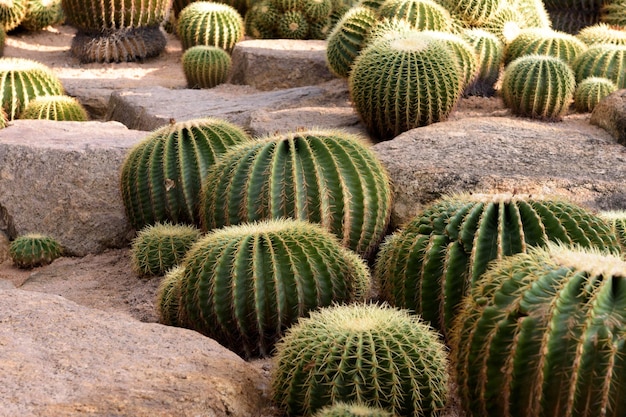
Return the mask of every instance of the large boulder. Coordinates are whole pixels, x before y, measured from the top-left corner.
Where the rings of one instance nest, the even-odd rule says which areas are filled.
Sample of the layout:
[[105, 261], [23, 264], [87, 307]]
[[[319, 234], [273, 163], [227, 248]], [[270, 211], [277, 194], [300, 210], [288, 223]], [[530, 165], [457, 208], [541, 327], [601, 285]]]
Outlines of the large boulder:
[[604, 129], [608, 132], [621, 144], [626, 146], [626, 89], [621, 89], [610, 94], [599, 102], [591, 113], [590, 123], [598, 126]]
[[214, 341], [193, 331], [151, 323], [143, 323], [122, 315], [84, 307], [59, 296], [17, 289], [0, 290], [0, 344], [2, 353], [0, 379], [0, 416], [142, 416], [161, 417], [180, 416], [243, 417], [258, 416], [267, 403], [268, 380], [259, 369], [246, 362]]

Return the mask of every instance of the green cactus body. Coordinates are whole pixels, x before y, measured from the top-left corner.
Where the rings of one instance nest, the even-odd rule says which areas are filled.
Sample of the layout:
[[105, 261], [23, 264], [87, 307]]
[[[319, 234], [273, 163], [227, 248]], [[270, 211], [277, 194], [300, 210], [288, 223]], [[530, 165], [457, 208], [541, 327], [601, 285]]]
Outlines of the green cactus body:
[[52, 237], [40, 234], [32, 233], [24, 235], [18, 237], [9, 244], [9, 254], [14, 264], [20, 268], [28, 269], [49, 264], [62, 255], [62, 248], [58, 242]]
[[437, 31], [423, 31], [423, 34], [432, 36], [443, 41], [453, 54], [457, 62], [462, 78], [461, 83], [464, 91], [476, 78], [478, 70], [478, 57], [472, 45], [471, 45], [460, 36], [452, 33]]
[[62, 8], [61, 0], [27, 0], [27, 12], [19, 25], [30, 31], [38, 31], [50, 26], [63, 23], [65, 19], [65, 14]]
[[580, 30], [576, 37], [589, 46], [597, 44], [610, 44], [626, 46], [626, 30], [617, 29], [612, 27], [605, 23], [599, 23], [594, 25], [588, 26]]
[[240, 128], [226, 121], [213, 118], [204, 118], [170, 124], [153, 132], [129, 151], [122, 166], [120, 182], [121, 192], [127, 216], [132, 226], [138, 230], [149, 224], [168, 221], [175, 223], [199, 224], [197, 209], [199, 195], [207, 170], [229, 147], [252, 139]]
[[370, 7], [356, 6], [345, 13], [335, 26], [329, 35], [327, 40], [326, 57], [327, 64], [330, 70], [336, 75], [343, 78], [347, 78], [349, 74], [354, 61], [364, 46], [366, 45], [369, 31], [376, 23], [377, 19], [377, 15]]
[[123, 29], [157, 27], [165, 20], [171, 5], [171, 0], [62, 0], [62, 6], [69, 23], [80, 31], [90, 33]]
[[155, 223], [157, 224], [147, 226], [140, 230], [132, 243], [131, 250], [131, 257], [134, 271], [141, 276], [154, 276], [163, 275], [170, 269], [180, 264], [184, 256], [194, 243], [200, 238], [201, 232], [196, 227], [189, 225], [176, 225], [168, 223]]
[[280, 14], [274, 5], [269, 0], [265, 0], [255, 4], [249, 8], [244, 20], [245, 29], [245, 33], [256, 38], [267, 39], [277, 38], [276, 28]]
[[65, 92], [62, 84], [60, 80], [49, 67], [36, 61], [22, 58], [12, 58], [4, 57], [0, 59], [0, 90], [2, 93], [2, 106], [10, 120], [17, 118], [24, 108], [31, 100], [37, 97], [51, 95], [63, 95]]
[[569, 65], [559, 58], [543, 55], [527, 55], [517, 58], [504, 68], [504, 72], [501, 91], [504, 102], [514, 115], [549, 121], [559, 121], [567, 111], [573, 99], [576, 83], [574, 74]]
[[394, 37], [407, 35], [416, 31], [408, 21], [394, 18], [392, 19], [383, 18], [378, 20], [371, 28], [367, 36], [366, 45], [378, 38], [383, 37]]
[[415, 31], [394, 36], [385, 36], [374, 39], [364, 48], [355, 60], [348, 79], [350, 95], [354, 106], [361, 119], [374, 140], [381, 141], [390, 139], [408, 130], [445, 120], [461, 96], [463, 77], [454, 54], [443, 40]]
[[324, 21], [329, 17], [332, 11], [332, 4], [331, 0], [303, 0], [300, 8], [305, 18], [310, 24]]
[[386, 0], [360, 0], [357, 2], [357, 6], [368, 7], [375, 11], [377, 13], [380, 7]]
[[509, 2], [514, 9], [518, 11], [524, 18], [528, 27], [546, 28], [546, 29], [551, 27], [551, 21], [548, 13], [542, 0], [513, 0]]
[[0, 25], [5, 32], [8, 32], [18, 27], [26, 15], [27, 9], [27, 0], [3, 0], [0, 4]]
[[477, 284], [465, 301], [454, 330], [451, 345], [453, 367], [460, 396], [468, 417], [477, 416], [521, 417], [534, 416], [626, 416], [626, 326], [625, 322], [626, 300], [626, 263], [616, 256], [593, 250], [554, 245], [545, 249], [536, 248], [526, 254], [518, 254], [495, 263]]
[[273, 4], [280, 14], [290, 11], [301, 11], [302, 0], [268, 0]]
[[431, 0], [385, 0], [381, 5], [378, 11], [379, 18], [396, 19], [404, 20], [410, 23], [413, 28], [418, 30], [449, 31], [452, 29], [452, 19], [450, 14], [447, 9]]
[[20, 114], [19, 119], [35, 119], [61, 121], [87, 121], [89, 118], [88, 113], [79, 101], [73, 97], [65, 95], [53, 95], [49, 96], [42, 96], [32, 99]]
[[161, 280], [157, 289], [156, 304], [158, 319], [159, 323], [170, 326], [181, 326], [181, 319], [179, 318], [180, 310], [180, 305], [181, 287], [184, 276], [184, 268], [181, 264], [170, 268]]
[[614, 1], [604, 2], [600, 10], [600, 14], [599, 21], [608, 24], [612, 26], [620, 27], [626, 29], [626, 0], [612, 0]]
[[361, 137], [338, 131], [326, 130], [301, 132], [281, 134], [237, 147], [223, 157], [207, 174], [201, 196], [200, 215], [205, 230], [270, 218], [291, 217], [320, 224], [339, 238], [343, 245], [366, 257], [375, 249], [385, 233], [391, 215], [391, 189], [388, 174], [376, 156], [363, 143]]
[[465, 89], [464, 94], [470, 96], [484, 96], [489, 97], [495, 95], [495, 85], [499, 78], [502, 65], [502, 60], [504, 48], [503, 44], [497, 36], [489, 32], [482, 29], [468, 29], [462, 32], [461, 37], [473, 47], [477, 57], [478, 66], [476, 78]]
[[195, 1], [183, 9], [178, 16], [177, 33], [185, 50], [192, 46], [199, 45], [215, 46], [223, 49], [228, 52], [232, 51], [235, 44], [244, 38], [244, 24], [243, 19], [236, 9], [231, 6], [224, 4], [205, 1]]
[[580, 112], [592, 112], [595, 107], [604, 97], [617, 90], [617, 86], [609, 79], [598, 77], [591, 77], [583, 80], [577, 84], [574, 94], [574, 105], [576, 110]]
[[599, 12], [595, 10], [587, 10], [576, 8], [552, 9], [548, 8], [548, 12], [551, 20], [553, 29], [575, 35], [585, 27], [597, 24], [599, 21]]
[[[180, 289], [181, 295], [180, 304], [184, 325], [212, 338], [245, 358], [271, 355], [276, 342], [287, 328], [316, 308], [355, 300], [357, 292], [362, 293], [363, 282], [369, 281], [369, 276], [358, 276], [368, 269], [360, 258], [343, 256], [348, 250], [341, 246], [336, 237], [318, 225], [298, 220], [278, 219], [226, 227], [209, 233], [198, 241], [188, 253], [183, 263], [184, 271]], [[354, 265], [356, 259], [360, 265]]]
[[529, 28], [521, 31], [520, 34], [507, 45], [504, 52], [503, 63], [505, 65], [522, 56], [535, 54], [553, 56], [561, 59], [571, 66], [579, 55], [587, 49], [587, 45], [573, 35], [566, 33], [552, 30], [552, 29]]
[[491, 18], [502, 8], [506, 5], [505, 0], [494, 0], [490, 1], [474, 0], [454, 1], [456, 0], [440, 0], [443, 5], [454, 15], [455, 15], [468, 26], [479, 26], [483, 24]]
[[626, 254], [626, 210], [614, 210], [610, 211], [603, 211], [599, 213], [599, 217], [605, 220], [610, 226], [612, 231], [616, 236], [622, 248], [622, 252]]
[[308, 39], [326, 40], [328, 37], [334, 25], [330, 17], [322, 21], [314, 22], [309, 24], [309, 32]]
[[285, 12], [280, 15], [277, 27], [277, 33], [280, 38], [287, 39], [307, 39], [309, 32], [309, 24], [302, 12], [295, 10], [291, 10]]
[[4, 49], [6, 42], [6, 33], [0, 24], [0, 57], [2, 57], [4, 53]]
[[368, 406], [386, 409], [398, 415], [411, 417], [440, 415], [448, 396], [446, 351], [436, 332], [417, 317], [403, 310], [398, 310], [385, 305], [354, 304], [320, 309], [290, 328], [276, 347], [275, 364], [272, 376], [273, 397], [276, 404], [289, 415], [309, 415], [337, 402], [358, 402]]
[[230, 56], [227, 52], [220, 48], [212, 46], [196, 45], [186, 50], [183, 54], [181, 60], [185, 77], [189, 88], [211, 88], [223, 83], [227, 80], [232, 65], [232, 61]]
[[324, 407], [316, 412], [313, 417], [395, 417], [391, 412], [378, 407], [374, 407], [356, 403], [350, 403], [338, 402], [331, 405]]
[[626, 46], [609, 44], [597, 44], [591, 46], [577, 58], [573, 65], [573, 69], [578, 82], [590, 77], [600, 77], [607, 78], [614, 82], [619, 89], [626, 88]]
[[505, 45], [509, 43], [518, 36], [523, 29], [528, 28], [528, 24], [522, 13], [514, 7], [508, 6], [499, 10], [490, 18], [480, 26], [480, 28], [492, 33], [498, 37]]
[[588, 247], [598, 247], [618, 250], [618, 244], [608, 225], [599, 217], [580, 207], [564, 201], [505, 195], [461, 195], [446, 197], [431, 204], [401, 230], [390, 236], [381, 246], [375, 266], [375, 278], [380, 288], [381, 297], [393, 305], [415, 311], [435, 327], [447, 335], [457, 314], [460, 303], [471, 287], [487, 269], [488, 263], [516, 253], [525, 252], [531, 246], [540, 246], [552, 241], [562, 241], [568, 244], [578, 244]]

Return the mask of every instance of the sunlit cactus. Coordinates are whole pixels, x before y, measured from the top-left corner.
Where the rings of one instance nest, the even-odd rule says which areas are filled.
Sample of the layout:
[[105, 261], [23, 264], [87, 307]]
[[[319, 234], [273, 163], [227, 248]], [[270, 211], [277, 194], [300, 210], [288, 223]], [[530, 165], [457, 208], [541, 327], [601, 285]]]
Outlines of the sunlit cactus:
[[222, 49], [214, 46], [197, 45], [191, 47], [184, 52], [181, 58], [182, 65], [188, 88], [211, 88], [223, 83], [227, 80], [232, 64], [232, 60], [229, 54]]
[[532, 54], [553, 56], [561, 59], [571, 66], [577, 57], [587, 49], [587, 45], [573, 35], [563, 32], [555, 31], [551, 29], [529, 28], [522, 30], [505, 48], [503, 60], [505, 66], [517, 58], [526, 55], [534, 55]]
[[592, 112], [595, 107], [604, 97], [617, 90], [617, 86], [609, 79], [598, 77], [589, 77], [577, 84], [574, 94], [574, 105], [577, 111], [582, 112]]
[[583, 29], [575, 36], [580, 40], [589, 46], [597, 44], [612, 44], [626, 46], [626, 29], [623, 30], [612, 27], [605, 23], [599, 23], [594, 25], [588, 26]]
[[626, 45], [600, 44], [596, 44], [591, 46], [577, 58], [572, 67], [578, 82], [590, 77], [600, 77], [607, 78], [614, 82], [618, 88], [626, 88]]
[[242, 17], [235, 8], [226, 4], [206, 1], [195, 1], [184, 8], [179, 14], [177, 22], [177, 32], [182, 44], [184, 50], [196, 45], [200, 45], [213, 46], [221, 48], [228, 52], [232, 51], [235, 44], [244, 38], [244, 23]]
[[18, 27], [26, 15], [28, 0], [3, 0], [0, 4], [0, 27], [6, 32], [10, 31]]
[[500, 9], [491, 17], [480, 26], [480, 28], [496, 35], [505, 45], [509, 43], [518, 36], [521, 31], [529, 26], [527, 21], [522, 13], [511, 5]]
[[313, 417], [394, 417], [393, 413], [382, 408], [369, 406], [363, 404], [355, 403], [336, 402], [334, 404], [324, 407], [316, 412]]
[[446, 0], [441, 0], [441, 3], [454, 15], [455, 15], [468, 26], [479, 26], [483, 24], [493, 17], [498, 11], [506, 5], [505, 0], [492, 0], [488, 1], [480, 0], [466, 0], [462, 1]]
[[448, 10], [439, 4], [432, 0], [385, 0], [378, 9], [378, 14], [379, 18], [406, 20], [415, 29], [422, 30], [445, 31], [443, 32], [452, 30], [452, 18]]
[[65, 19], [65, 14], [63, 10], [61, 0], [27, 0], [27, 12], [19, 25], [29, 31], [39, 31], [49, 26], [63, 23]]
[[606, 210], [598, 213], [599, 217], [606, 221], [610, 226], [612, 231], [616, 236], [622, 248], [622, 252], [626, 254], [626, 210]]
[[50, 95], [37, 97], [31, 100], [26, 106], [19, 116], [20, 119], [32, 119], [62, 121], [87, 121], [89, 116], [86, 110], [83, 106], [76, 98], [65, 95]]
[[548, 13], [542, 0], [509, 0], [508, 3], [523, 16], [527, 23], [528, 27], [547, 28], [551, 28], [551, 21]]
[[471, 45], [460, 36], [452, 33], [439, 31], [423, 31], [422, 33], [443, 41], [448, 48], [453, 54], [456, 60], [462, 76], [461, 84], [464, 91], [476, 78], [478, 69], [478, 57], [472, 45]]

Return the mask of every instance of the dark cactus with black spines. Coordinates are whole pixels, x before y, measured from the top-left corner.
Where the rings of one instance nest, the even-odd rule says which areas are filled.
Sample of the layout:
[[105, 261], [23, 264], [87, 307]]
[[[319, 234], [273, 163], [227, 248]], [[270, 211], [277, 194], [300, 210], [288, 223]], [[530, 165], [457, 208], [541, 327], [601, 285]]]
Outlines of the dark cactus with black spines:
[[61, 95], [65, 93], [63, 85], [52, 69], [45, 65], [36, 61], [22, 58], [14, 58], [4, 57], [0, 59], [0, 85], [2, 96], [2, 107], [10, 120], [15, 120], [31, 100], [40, 96]]
[[502, 60], [504, 48], [503, 44], [497, 36], [489, 32], [482, 29], [468, 29], [462, 32], [460, 36], [472, 46], [477, 56], [478, 67], [476, 77], [464, 90], [464, 94], [468, 96], [482, 96], [489, 97], [495, 95], [495, 85], [498, 80], [502, 66]]
[[618, 88], [626, 88], [626, 45], [602, 44], [596, 44], [591, 46], [577, 58], [573, 65], [573, 69], [578, 82], [590, 77], [600, 77], [607, 78], [614, 82]]
[[32, 99], [20, 114], [19, 119], [32, 119], [62, 121], [87, 121], [89, 116], [86, 110], [83, 106], [76, 98], [65, 95], [52, 95], [48, 96], [42, 96]]
[[26, 13], [20, 24], [20, 26], [29, 31], [39, 31], [49, 26], [63, 23], [65, 19], [65, 14], [62, 7], [61, 0], [28, 0]]
[[16, 267], [28, 269], [49, 264], [62, 255], [63, 250], [61, 246], [53, 237], [36, 233], [30, 233], [18, 237], [9, 244], [9, 254]]
[[576, 79], [570, 66], [560, 58], [544, 55], [527, 55], [517, 58], [505, 67], [502, 83], [501, 91], [504, 103], [511, 110], [513, 114], [518, 116], [549, 121], [560, 121], [567, 111], [573, 99], [576, 83]]
[[583, 28], [576, 36], [580, 40], [589, 46], [597, 44], [612, 44], [626, 46], [626, 30], [615, 28], [605, 23], [600, 23], [593, 25]]
[[223, 83], [227, 80], [232, 64], [232, 60], [229, 54], [222, 49], [214, 46], [196, 45], [186, 50], [183, 54], [181, 58], [182, 65], [188, 88], [211, 88]]
[[510, 417], [553, 416], [589, 417], [626, 415], [626, 262], [615, 255], [595, 250], [553, 245], [547, 248], [535, 248], [528, 253], [511, 256], [495, 263], [475, 286], [465, 300], [454, 329], [451, 345], [453, 370], [461, 401], [468, 417], [489, 416]]
[[447, 353], [439, 334], [415, 315], [384, 305], [356, 304], [323, 308], [313, 312], [290, 328], [276, 347], [275, 362], [272, 375], [273, 398], [277, 406], [291, 416], [310, 415], [337, 402], [357, 402], [372, 407], [383, 408], [399, 416], [416, 417], [427, 416], [436, 417], [442, 414], [448, 395]]
[[375, 278], [379, 285], [381, 297], [396, 306], [413, 310], [445, 334], [449, 332], [462, 300], [472, 286], [487, 269], [490, 262], [521, 252], [526, 252], [531, 246], [540, 246], [556, 241], [590, 247], [618, 249], [618, 242], [606, 222], [584, 208], [562, 200], [503, 195], [459, 195], [446, 197], [431, 204], [402, 229], [389, 237], [381, 246], [375, 266]]
[[251, 140], [250, 136], [237, 126], [229, 122], [213, 118], [203, 118], [170, 124], [153, 132], [129, 151], [121, 169], [120, 188], [127, 216], [132, 226], [139, 231], [146, 225], [168, 221], [175, 223], [199, 224], [198, 209], [199, 194], [207, 171], [227, 149], [234, 145]]
[[27, 4], [28, 0], [5, 0], [0, 3], [0, 26], [6, 33], [18, 27], [26, 15], [27, 9]]
[[529, 28], [521, 31], [518, 36], [511, 41], [505, 48], [503, 60], [504, 65], [508, 64], [519, 57], [527, 55], [546, 55], [556, 57], [561, 59], [571, 66], [579, 55], [587, 49], [587, 45], [573, 35], [549, 29], [537, 28]]
[[463, 87], [464, 76], [455, 56], [445, 41], [418, 31], [413, 31], [390, 36], [380, 36], [368, 43], [355, 60], [348, 79], [351, 100], [363, 123], [375, 141], [388, 140], [408, 130], [446, 120], [453, 108], [460, 98]]
[[618, 89], [613, 81], [600, 77], [591, 77], [583, 80], [577, 84], [574, 94], [574, 107], [579, 112], [592, 112], [595, 107], [602, 99]]
[[207, 173], [200, 203], [200, 214], [204, 229], [209, 230], [225, 226], [266, 219], [288, 217], [319, 223], [338, 237], [343, 244], [358, 253], [367, 256], [376, 248], [386, 231], [391, 213], [391, 188], [388, 174], [373, 152], [368, 149], [360, 137], [340, 131], [324, 130], [280, 134], [236, 147], [226, 154]]
[[216, 46], [230, 53], [236, 43], [243, 39], [244, 33], [244, 23], [242, 17], [235, 8], [226, 4], [206, 1], [194, 1], [183, 9], [178, 16], [177, 29], [177, 33], [181, 41], [184, 50], [196, 45]]
[[212, 338], [245, 358], [262, 357], [273, 353], [274, 345], [288, 327], [313, 310], [336, 303], [352, 302], [365, 292], [370, 283], [369, 272], [363, 260], [355, 255], [345, 256], [348, 250], [341, 245], [335, 236], [316, 224], [290, 219], [278, 219], [232, 226], [212, 231], [198, 241], [188, 253], [182, 265], [184, 271], [180, 284], [180, 313], [178, 317], [182, 324]]
[[378, 9], [378, 14], [379, 18], [406, 20], [412, 28], [420, 30], [447, 31], [451, 31], [453, 26], [451, 14], [444, 7], [432, 0], [385, 0]]

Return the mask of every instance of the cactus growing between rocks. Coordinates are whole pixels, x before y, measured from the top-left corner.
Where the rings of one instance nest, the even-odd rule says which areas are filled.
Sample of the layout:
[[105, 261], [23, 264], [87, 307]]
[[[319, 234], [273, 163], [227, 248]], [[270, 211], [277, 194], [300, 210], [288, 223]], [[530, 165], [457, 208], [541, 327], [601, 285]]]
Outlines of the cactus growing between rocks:
[[626, 88], [626, 45], [602, 44], [596, 44], [591, 46], [577, 58], [573, 65], [573, 69], [578, 82], [590, 77], [602, 77], [607, 78], [614, 82], [619, 89]]
[[506, 47], [504, 53], [503, 62], [505, 66], [514, 60], [522, 56], [535, 54], [553, 56], [561, 59], [571, 66], [577, 57], [587, 49], [587, 45], [573, 35], [549, 29], [537, 28], [529, 28], [521, 31]]
[[577, 111], [582, 112], [592, 112], [595, 107], [604, 97], [617, 90], [617, 86], [609, 79], [598, 77], [591, 77], [583, 80], [577, 85], [574, 94], [574, 106]]
[[14, 264], [20, 268], [28, 269], [49, 264], [62, 255], [62, 247], [54, 238], [42, 234], [34, 233], [30, 233], [18, 237], [9, 244], [9, 254]]
[[374, 407], [356, 403], [350, 403], [338, 402], [331, 405], [324, 407], [316, 412], [313, 417], [394, 417], [393, 413], [378, 407]]
[[[569, 65], [559, 58], [543, 55], [528, 55], [517, 58], [505, 67], [501, 91], [504, 102], [514, 115], [550, 121], [559, 121], [567, 111], [573, 99], [576, 82], [573, 72]], [[582, 58], [583, 54], [578, 58]]]
[[33, 98], [19, 115], [19, 119], [32, 119], [62, 121], [87, 121], [89, 118], [88, 113], [79, 101], [73, 97], [65, 95], [51, 95]]
[[62, 7], [61, 0], [27, 0], [27, 12], [19, 25], [29, 31], [39, 31], [49, 26], [63, 23], [65, 19], [65, 14]]
[[199, 224], [197, 209], [199, 194], [207, 171], [229, 147], [244, 142], [253, 140], [241, 128], [227, 121], [214, 118], [201, 118], [167, 125], [151, 133], [141, 142], [130, 149], [122, 166], [120, 180], [121, 193], [127, 216], [132, 226], [138, 230], [149, 224], [168, 221], [175, 223]]
[[466, 300], [456, 323], [451, 344], [453, 368], [460, 396], [468, 417], [489, 415], [506, 417], [549, 416], [620, 416], [626, 414], [625, 390], [626, 386], [625, 358], [626, 334], [625, 314], [626, 306], [626, 262], [615, 255], [597, 250], [553, 245], [547, 248], [535, 248], [528, 253], [515, 255], [496, 262], [476, 285]]
[[384, 305], [361, 304], [324, 308], [313, 312], [288, 330], [276, 347], [275, 364], [272, 376], [273, 397], [277, 405], [289, 415], [309, 415], [331, 404], [338, 402], [358, 402], [365, 405], [387, 409], [395, 414], [410, 417], [440, 415], [448, 396], [446, 351], [436, 332], [418, 317], [407, 312]]
[[182, 324], [212, 338], [242, 356], [248, 358], [271, 355], [276, 342], [286, 329], [314, 309], [336, 303], [351, 302], [364, 293], [370, 284], [370, 276], [364, 261], [356, 256], [344, 256], [349, 251], [341, 245], [336, 237], [316, 224], [290, 219], [280, 219], [236, 225], [214, 230], [198, 241], [188, 253], [183, 263], [184, 273], [180, 285], [180, 317], [184, 317]]
[[553, 241], [619, 250], [618, 244], [607, 223], [587, 210], [571, 203], [557, 199], [534, 198], [518, 195], [469, 195], [464, 194], [445, 197], [432, 203], [402, 229], [387, 238], [380, 248], [374, 271], [375, 280], [379, 284], [381, 297], [393, 305], [413, 310], [445, 334], [449, 332], [463, 297], [486, 270], [490, 262], [517, 253], [527, 251], [530, 246], [541, 246]]
[[360, 137], [340, 131], [326, 130], [311, 130], [307, 131], [280, 134], [236, 147], [226, 154], [207, 173], [200, 201], [200, 216], [204, 230], [270, 218], [291, 217], [320, 224], [339, 238], [343, 245], [366, 257], [374, 250], [385, 233], [391, 215], [391, 189], [388, 174], [373, 152], [364, 145]]
[[214, 46], [196, 45], [186, 50], [181, 57], [182, 65], [188, 88], [211, 88], [223, 83], [227, 80], [232, 65], [232, 61], [230, 55], [222, 49]]
[[497, 36], [489, 32], [482, 29], [467, 29], [461, 33], [461, 37], [473, 47], [477, 57], [478, 66], [476, 78], [464, 89], [464, 94], [470, 96], [482, 96], [489, 97], [495, 95], [495, 85], [499, 77], [502, 64], [502, 59], [504, 48], [503, 44]]
[[6, 33], [18, 27], [26, 15], [27, 9], [27, 0], [5, 0], [0, 3], [0, 26]]
[[216, 46], [228, 52], [231, 52], [235, 44], [244, 38], [244, 24], [243, 19], [236, 9], [226, 4], [206, 1], [195, 1], [188, 5], [179, 13], [177, 25], [177, 32], [182, 44], [184, 50], [196, 45]]

